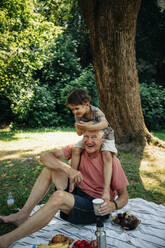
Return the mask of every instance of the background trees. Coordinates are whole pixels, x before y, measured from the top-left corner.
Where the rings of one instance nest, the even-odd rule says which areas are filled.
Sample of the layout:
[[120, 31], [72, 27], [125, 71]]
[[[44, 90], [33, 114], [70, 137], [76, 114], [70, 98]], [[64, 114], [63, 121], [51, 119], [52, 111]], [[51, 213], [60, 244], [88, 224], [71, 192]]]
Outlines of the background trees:
[[[10, 121], [16, 124], [32, 127], [45, 126], [73, 125], [73, 118], [69, 111], [65, 106], [66, 94], [75, 87], [82, 87], [88, 90], [93, 100], [93, 104], [99, 105], [97, 94], [96, 82], [92, 63], [93, 59], [89, 39], [88, 31], [85, 25], [76, 1], [65, 1], [65, 7], [63, 1], [37, 1], [28, 0], [24, 1], [18, 0], [2, 0], [0, 7], [0, 50], [0, 93], [1, 125]], [[149, 4], [143, 1], [137, 23], [136, 50], [137, 63], [140, 82], [142, 106], [145, 121], [149, 129], [158, 128], [163, 128], [165, 119], [164, 111], [165, 107], [164, 94], [164, 70], [162, 70], [165, 57], [162, 44], [164, 44], [163, 32], [165, 23], [164, 20], [164, 12], [160, 12], [156, 4], [156, 0], [152, 0]], [[162, 37], [160, 45], [156, 37]], [[109, 118], [112, 124], [112, 113]], [[163, 88], [157, 87], [160, 83]]]

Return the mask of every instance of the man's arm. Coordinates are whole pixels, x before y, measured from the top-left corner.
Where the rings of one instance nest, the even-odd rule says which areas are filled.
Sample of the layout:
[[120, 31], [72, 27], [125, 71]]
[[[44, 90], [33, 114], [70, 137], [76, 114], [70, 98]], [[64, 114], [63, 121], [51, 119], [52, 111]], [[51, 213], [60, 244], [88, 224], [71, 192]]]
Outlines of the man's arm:
[[61, 160], [61, 159], [65, 159], [65, 157], [64, 153], [62, 149], [57, 150], [57, 149], [51, 151], [42, 153], [40, 157], [40, 160], [43, 164], [46, 167], [53, 170], [58, 170], [62, 171], [69, 177], [70, 181], [70, 193], [73, 189], [73, 186], [75, 182], [80, 181], [82, 181], [82, 176], [80, 171], [74, 169], [69, 165]]
[[[118, 190], [118, 197], [116, 201], [118, 208], [119, 209], [123, 208], [128, 202], [128, 193], [126, 187], [125, 187], [122, 189]], [[116, 206], [115, 206], [114, 202], [110, 201], [105, 201], [102, 205], [100, 209], [99, 208], [99, 212], [102, 216], [108, 214], [109, 214], [116, 210]]]
[[69, 176], [69, 174], [70, 166], [64, 162], [60, 160], [65, 158], [64, 154], [62, 150], [55, 150], [57, 149], [47, 152], [43, 152], [40, 157], [40, 160], [44, 165], [46, 167], [53, 170], [57, 170], [57, 169], [62, 171]]

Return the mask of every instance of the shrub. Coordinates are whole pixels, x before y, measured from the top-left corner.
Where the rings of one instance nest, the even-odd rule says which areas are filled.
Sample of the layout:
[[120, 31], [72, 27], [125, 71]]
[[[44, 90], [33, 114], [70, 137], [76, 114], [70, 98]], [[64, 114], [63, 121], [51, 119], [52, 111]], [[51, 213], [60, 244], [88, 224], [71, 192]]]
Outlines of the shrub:
[[10, 103], [11, 104], [9, 100], [5, 95], [1, 94], [0, 95], [0, 126], [1, 128], [4, 124], [5, 125], [9, 124], [12, 119], [12, 112], [10, 107]]
[[58, 123], [58, 115], [55, 111], [55, 101], [48, 87], [46, 86], [40, 86], [36, 85], [32, 90], [28, 92], [24, 92], [24, 93], [21, 99], [17, 102], [17, 106], [14, 109], [16, 123], [25, 125], [29, 127], [41, 127], [45, 126], [47, 127], [52, 126], [56, 126]]
[[149, 85], [145, 83], [141, 83], [140, 86], [140, 90], [142, 106], [143, 113], [146, 125], [150, 130], [155, 130], [164, 128], [165, 118], [165, 89], [161, 86], [154, 83], [152, 83]]

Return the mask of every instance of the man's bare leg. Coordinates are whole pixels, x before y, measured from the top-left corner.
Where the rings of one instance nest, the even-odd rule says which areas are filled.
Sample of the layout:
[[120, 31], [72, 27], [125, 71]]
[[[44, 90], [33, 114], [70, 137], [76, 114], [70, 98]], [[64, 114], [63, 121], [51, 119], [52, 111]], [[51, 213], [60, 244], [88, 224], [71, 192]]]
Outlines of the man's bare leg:
[[49, 188], [51, 181], [52, 181], [51, 170], [44, 168], [41, 173], [37, 179], [35, 183], [28, 199], [22, 209], [18, 212], [14, 214], [12, 214], [8, 216], [0, 216], [0, 220], [4, 222], [5, 223], [11, 223], [16, 225], [17, 226], [24, 222], [29, 216], [31, 212], [34, 207], [44, 196], [47, 192]]
[[[16, 241], [35, 232], [39, 230], [48, 224], [58, 210], [61, 210], [67, 214], [71, 211], [74, 205], [74, 199], [73, 195], [64, 191], [58, 190], [49, 198], [48, 202], [35, 213], [30, 217], [23, 223], [13, 231], [4, 235], [0, 236], [0, 248], [7, 248]], [[33, 200], [32, 203], [34, 202]]]

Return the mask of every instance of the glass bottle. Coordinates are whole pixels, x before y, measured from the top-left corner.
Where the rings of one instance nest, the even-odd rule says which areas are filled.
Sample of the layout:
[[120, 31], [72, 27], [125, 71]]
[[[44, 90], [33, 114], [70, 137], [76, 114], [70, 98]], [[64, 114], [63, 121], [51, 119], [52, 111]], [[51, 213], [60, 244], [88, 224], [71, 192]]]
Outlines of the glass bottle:
[[8, 193], [7, 204], [8, 208], [9, 208], [13, 207], [14, 203], [14, 198], [11, 192]]

